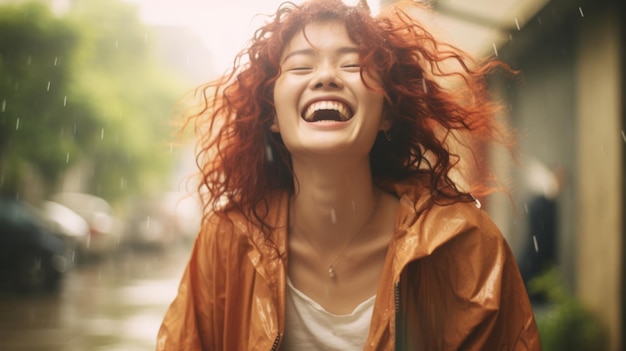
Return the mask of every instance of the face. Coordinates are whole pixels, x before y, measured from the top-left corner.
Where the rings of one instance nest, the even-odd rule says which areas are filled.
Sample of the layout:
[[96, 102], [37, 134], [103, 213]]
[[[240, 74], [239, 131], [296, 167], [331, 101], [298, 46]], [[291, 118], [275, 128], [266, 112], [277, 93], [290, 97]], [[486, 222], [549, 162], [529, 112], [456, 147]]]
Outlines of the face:
[[351, 41], [344, 25], [339, 22], [314, 22], [305, 27], [306, 38], [302, 32], [295, 35], [286, 46], [281, 57], [281, 73], [275, 83], [274, 96], [276, 119], [271, 131], [279, 132], [287, 148], [293, 156], [311, 154], [343, 155], [368, 155], [379, 130], [388, 128], [382, 118], [383, 96], [368, 87], [378, 87], [378, 78], [364, 73], [365, 84], [360, 73], [358, 46]]

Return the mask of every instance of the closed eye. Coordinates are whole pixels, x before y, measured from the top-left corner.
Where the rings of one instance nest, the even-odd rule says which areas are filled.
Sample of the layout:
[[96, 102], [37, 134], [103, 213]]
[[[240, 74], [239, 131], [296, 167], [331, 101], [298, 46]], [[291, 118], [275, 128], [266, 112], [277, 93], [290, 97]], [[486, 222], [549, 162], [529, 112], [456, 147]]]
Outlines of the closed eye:
[[286, 71], [295, 72], [307, 72], [312, 70], [312, 68], [310, 67], [306, 67], [302, 66], [304, 67], [295, 67], [287, 69]]
[[349, 64], [345, 65], [341, 65], [342, 69], [352, 72], [355, 71], [360, 71], [361, 66], [358, 64]]

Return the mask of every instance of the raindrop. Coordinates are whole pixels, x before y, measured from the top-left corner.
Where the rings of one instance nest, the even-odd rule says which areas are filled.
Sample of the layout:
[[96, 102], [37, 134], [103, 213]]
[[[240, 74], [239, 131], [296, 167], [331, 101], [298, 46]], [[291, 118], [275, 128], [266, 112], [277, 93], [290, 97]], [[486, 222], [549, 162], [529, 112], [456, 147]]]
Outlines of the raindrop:
[[336, 222], [336, 214], [335, 209], [331, 209], [330, 212], [331, 217], [331, 221], [334, 225]]
[[51, 83], [51, 81], [48, 81], [47, 86], [47, 87], [46, 91], [50, 91]]
[[63, 106], [65, 107], [67, 104], [67, 96], [64, 96]]
[[32, 63], [32, 57], [30, 56], [28, 56], [27, 60], [27, 64], [29, 67]]
[[524, 204], [524, 209], [526, 214], [530, 213], [529, 212], [528, 205], [526, 204]]
[[535, 235], [533, 235], [533, 240], [535, 251], [538, 252], [539, 250], [538, 243]]
[[119, 46], [119, 42], [117, 39], [115, 42], [115, 48], [117, 49]]
[[173, 144], [174, 143], [170, 142], [169, 151], [170, 154], [174, 153], [173, 152]]
[[426, 81], [423, 77], [422, 80], [422, 85], [423, 91], [424, 93], [428, 93], [428, 89], [427, 86]]
[[125, 177], [121, 177], [120, 182], [120, 186], [122, 190], [125, 190], [127, 186], [127, 181]]
[[582, 7], [577, 8], [579, 9], [579, 12], [582, 18], [583, 17], [584, 19], [584, 13], [582, 9]]
[[16, 123], [16, 130], [19, 130], [20, 124], [20, 118], [17, 118]]
[[1, 108], [1, 112], [5, 112], [6, 110], [6, 100], [3, 100]]
[[78, 124], [74, 123], [73, 129], [73, 133], [75, 136], [77, 129], [77, 125]]
[[58, 62], [58, 57], [55, 57], [54, 62], [54, 66], [57, 66]]
[[104, 136], [104, 128], [102, 128], [101, 131], [101, 140], [103, 140]]
[[266, 145], [265, 149], [266, 153], [266, 157], [268, 162], [273, 162], [273, 152], [270, 146], [268, 145]]
[[495, 56], [498, 56], [498, 51], [495, 43], [492, 43], [493, 51], [494, 49]]
[[70, 155], [69, 151], [66, 155], [66, 164], [69, 163]]
[[622, 137], [624, 141], [625, 143], [626, 141], [626, 135], [623, 129], [621, 132]]
[[521, 30], [519, 22], [517, 18], [515, 18], [515, 22], [517, 30], [519, 31]]

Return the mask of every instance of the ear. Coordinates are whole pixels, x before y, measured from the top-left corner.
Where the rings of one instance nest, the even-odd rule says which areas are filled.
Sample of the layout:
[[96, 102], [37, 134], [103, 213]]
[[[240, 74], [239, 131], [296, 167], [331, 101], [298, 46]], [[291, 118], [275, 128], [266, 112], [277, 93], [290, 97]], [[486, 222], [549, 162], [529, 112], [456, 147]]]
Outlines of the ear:
[[388, 131], [392, 126], [392, 122], [389, 118], [385, 117], [382, 117], [380, 125], [379, 130], [384, 131]]
[[272, 123], [269, 128], [271, 132], [278, 133], [280, 133], [280, 130], [279, 125], [278, 125], [276, 116], [274, 116], [273, 119]]
[[379, 128], [380, 131], [389, 131], [393, 124], [392, 119], [390, 116], [390, 110], [389, 106], [386, 102], [383, 106], [381, 120]]

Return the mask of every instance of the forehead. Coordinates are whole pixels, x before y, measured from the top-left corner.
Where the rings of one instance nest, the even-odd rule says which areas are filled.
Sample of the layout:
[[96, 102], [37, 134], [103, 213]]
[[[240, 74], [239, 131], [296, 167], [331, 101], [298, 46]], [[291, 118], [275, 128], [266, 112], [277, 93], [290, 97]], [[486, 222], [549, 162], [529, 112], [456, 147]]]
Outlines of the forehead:
[[322, 22], [313, 22], [308, 24], [301, 30], [297, 32], [288, 42], [283, 50], [282, 57], [295, 50], [306, 49], [310, 48], [321, 51], [332, 50], [338, 47], [353, 46], [357, 46], [350, 38], [344, 23], [337, 21], [326, 21]]

